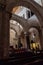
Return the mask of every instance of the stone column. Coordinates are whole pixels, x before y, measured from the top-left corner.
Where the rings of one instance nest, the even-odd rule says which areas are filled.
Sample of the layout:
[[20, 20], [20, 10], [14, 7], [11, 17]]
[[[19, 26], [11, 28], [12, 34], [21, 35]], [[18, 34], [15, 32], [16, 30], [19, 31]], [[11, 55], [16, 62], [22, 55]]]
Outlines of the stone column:
[[0, 60], [1, 58], [3, 49], [2, 51], [2, 48], [1, 37], [1, 33], [2, 21], [2, 12], [0, 10]]
[[29, 49], [27, 48], [27, 44], [26, 35], [27, 35], [25, 31], [24, 35], [25, 34], [24, 40], [25, 38], [25, 44], [24, 42], [25, 48]]
[[10, 26], [9, 28], [10, 24], [9, 19], [9, 14], [4, 11], [6, 10], [4, 10], [0, 12], [0, 26], [1, 24], [0, 29], [0, 49], [1, 47], [0, 52], [0, 59], [4, 59], [8, 58], [8, 57], [9, 53], [8, 55], [9, 43], [9, 38], [10, 30], [9, 32]]
[[40, 30], [39, 32], [40, 42], [41, 48], [43, 51], [43, 37], [42, 30]]
[[42, 42], [42, 50], [43, 50], [43, 27], [41, 31], [42, 31], [41, 34], [42, 32], [42, 38], [41, 36]]
[[26, 35], [27, 47], [29, 50], [30, 48], [30, 41], [29, 36], [29, 32], [27, 32]]

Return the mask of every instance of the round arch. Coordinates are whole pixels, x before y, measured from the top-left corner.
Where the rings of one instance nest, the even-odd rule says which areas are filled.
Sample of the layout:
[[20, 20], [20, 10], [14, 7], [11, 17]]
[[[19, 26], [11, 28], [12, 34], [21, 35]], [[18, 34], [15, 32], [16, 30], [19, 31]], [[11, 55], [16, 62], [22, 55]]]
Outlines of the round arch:
[[41, 48], [43, 49], [43, 45], [42, 36], [42, 29], [41, 31], [40, 27], [36, 26], [32, 26], [28, 29], [34, 28], [38, 30], [40, 41]]
[[17, 35], [17, 31], [12, 27], [9, 28], [13, 30], [16, 32]]
[[[29, 29], [30, 36], [29, 34], [30, 39], [30, 48], [32, 44], [31, 43], [35, 42], [33, 43], [35, 43], [35, 47], [33, 46], [35, 50], [36, 46], [37, 48], [39, 44], [39, 49], [41, 49], [40, 39], [39, 34], [38, 28], [37, 30], [35, 27], [33, 27]], [[32, 36], [33, 34], [34, 36], [35, 37]], [[33, 39], [33, 42], [32, 41]]]
[[22, 25], [22, 26], [24, 30], [24, 31], [28, 31], [29, 28], [33, 26], [39, 27], [41, 30], [41, 26], [39, 22], [40, 21], [30, 19], [28, 20], [23, 18], [19, 16], [14, 14], [14, 17], [11, 18], [11, 20], [15, 20], [16, 21], [21, 25]]
[[39, 20], [41, 25], [42, 25], [43, 21], [43, 15], [42, 11], [43, 13], [43, 8], [39, 5], [33, 0], [14, 0], [16, 1], [13, 0], [12, 1], [8, 1], [7, 7], [6, 7], [9, 12], [11, 12], [14, 7], [17, 6], [23, 6], [31, 9], [31, 11], [33, 11], [35, 13]]

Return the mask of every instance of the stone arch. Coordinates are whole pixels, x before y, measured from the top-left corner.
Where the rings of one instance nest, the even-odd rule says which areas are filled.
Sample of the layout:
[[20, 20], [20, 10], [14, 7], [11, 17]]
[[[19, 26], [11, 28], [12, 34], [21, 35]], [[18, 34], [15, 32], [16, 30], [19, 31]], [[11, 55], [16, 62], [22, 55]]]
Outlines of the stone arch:
[[12, 27], [9, 28], [13, 30], [16, 32], [17, 35], [17, 31]]
[[[10, 23], [10, 28], [15, 29], [16, 33], [17, 31], [17, 36], [18, 34], [19, 36], [24, 28], [23, 25], [22, 27], [20, 23], [17, 23], [16, 25], [12, 23]], [[11, 19], [11, 20], [19, 22], [20, 19], [16, 20], [15, 18], [15, 20]]]
[[[41, 49], [40, 39], [39, 34], [39, 30], [37, 28], [33, 27], [32, 26], [29, 30], [30, 36], [29, 34], [30, 39], [30, 43], [31, 45], [31, 41], [32, 39], [34, 43], [35, 42], [37, 45], [38, 43], [37, 47], [39, 44], [39, 49]], [[35, 37], [32, 36], [33, 34], [34, 36]], [[36, 44], [35, 47], [36, 49]], [[32, 32], [33, 32], [33, 33], [32, 34]]]
[[21, 25], [22, 25], [22, 26], [25, 31], [29, 31], [27, 30], [32, 26], [39, 26], [37, 27], [41, 28], [41, 24], [40, 26], [39, 21], [35, 20], [32, 20], [31, 18], [28, 20], [23, 18], [19, 16], [14, 14], [14, 17], [11, 18], [11, 20], [15, 20], [16, 21]]
[[42, 25], [43, 21], [43, 12], [42, 14], [43, 10], [43, 7], [42, 7], [39, 5], [33, 0], [14, 0], [16, 1], [12, 0], [12, 1], [9, 0], [6, 8], [7, 8], [7, 9], [10, 13], [14, 7], [17, 6], [24, 6], [31, 9], [36, 15], [37, 16], [39, 20], [41, 25]]
[[[16, 21], [22, 26], [24, 30], [28, 30], [28, 28], [26, 28], [28, 24], [27, 20], [26, 20], [21, 17], [14, 14], [14, 17], [11, 17], [11, 20], [15, 20]], [[26, 25], [25, 26], [25, 24], [26, 24]]]
[[42, 37], [43, 39], [42, 34], [42, 29], [41, 31], [40, 27], [36, 26], [32, 26], [28, 29], [32, 28], [36, 28], [37, 29], [39, 33], [40, 43], [42, 50], [43, 48], [43, 42]]
[[13, 27], [11, 28], [10, 29], [10, 46], [13, 46], [15, 48], [16, 41], [18, 41], [18, 36], [16, 31]]

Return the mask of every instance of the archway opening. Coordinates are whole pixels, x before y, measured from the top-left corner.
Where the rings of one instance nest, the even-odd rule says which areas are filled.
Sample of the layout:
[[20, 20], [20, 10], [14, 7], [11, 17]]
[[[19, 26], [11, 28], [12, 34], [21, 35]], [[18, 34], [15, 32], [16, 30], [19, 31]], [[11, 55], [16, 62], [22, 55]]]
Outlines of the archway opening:
[[30, 28], [29, 30], [30, 36], [29, 34], [30, 40], [30, 49], [31, 49], [34, 50], [32, 49], [37, 50], [41, 50], [41, 46], [40, 42], [39, 31], [35, 28]]
[[[10, 46], [12, 46], [16, 49], [18, 49], [19, 40], [21, 43], [21, 37], [20, 37], [22, 30], [23, 32], [23, 27], [18, 23], [14, 20], [10, 20]], [[12, 30], [13, 30], [13, 31], [12, 32]], [[15, 34], [15, 32], [16, 32], [16, 33]]]
[[[18, 17], [20, 16], [22, 18], [23, 17], [27, 21], [27, 19], [29, 20], [32, 17], [34, 18], [33, 15], [35, 14], [29, 9], [22, 6], [18, 6], [12, 9], [12, 19], [15, 14], [18, 15]], [[28, 24], [29, 25], [29, 24], [26, 22], [27, 24], [25, 25], [25, 21], [23, 22], [21, 20], [19, 20], [20, 18], [19, 18], [16, 20], [16, 18], [14, 18], [13, 25], [15, 22], [14, 22], [16, 20], [16, 24], [17, 24], [17, 22], [19, 22], [18, 25], [19, 25], [19, 28], [21, 27], [20, 24], [22, 25], [24, 28], [27, 28], [25, 27]], [[40, 26], [41, 26], [40, 23], [38, 20]], [[19, 29], [19, 33], [21, 29]], [[20, 38], [19, 38], [19, 42], [20, 42]], [[25, 16], [28, 18], [25, 18]], [[19, 36], [22, 36], [19, 34]], [[21, 24], [21, 22], [23, 23]], [[27, 31], [25, 30], [27, 32]], [[25, 11], [26, 10], [26, 11]], [[25, 12], [24, 11], [25, 11]], [[21, 22], [20, 22], [21, 21]], [[35, 22], [35, 21], [34, 21]], [[20, 24], [19, 23], [20, 23]], [[24, 26], [25, 25], [25, 26]], [[34, 25], [33, 25], [34, 26]], [[27, 26], [28, 27], [28, 26]], [[17, 28], [17, 27], [16, 27]], [[22, 41], [23, 41], [23, 40]]]
[[[13, 11], [12, 14], [13, 14], [12, 17], [15, 13], [16, 12], [16, 16], [18, 13], [17, 12], [20, 12], [15, 9], [15, 11], [14, 10], [14, 9], [11, 10]], [[23, 13], [22, 17], [25, 18], [25, 15]], [[30, 15], [31, 15], [28, 11], [28, 13], [30, 19]], [[23, 22], [21, 25], [26, 28], [27, 27], [23, 26]], [[32, 16], [34, 14], [32, 11]], [[19, 37], [19, 41], [20, 43], [20, 39]], [[22, 8], [22, 7], [23, 6], [19, 7]], [[17, 8], [18, 10], [18, 5]], [[15, 17], [14, 19], [16, 20]], [[29, 18], [25, 19], [26, 20]], [[19, 23], [19, 18], [18, 21]], [[25, 21], [24, 24], [25, 26]], [[38, 23], [40, 24], [40, 22]], [[28, 10], [29, 12], [29, 9]], [[19, 13], [19, 15], [20, 15], [20, 14]], [[26, 17], [27, 17], [27, 16], [26, 15]], [[28, 24], [28, 23], [27, 22], [27, 24]], [[41, 26], [42, 25], [40, 25], [40, 26]]]

